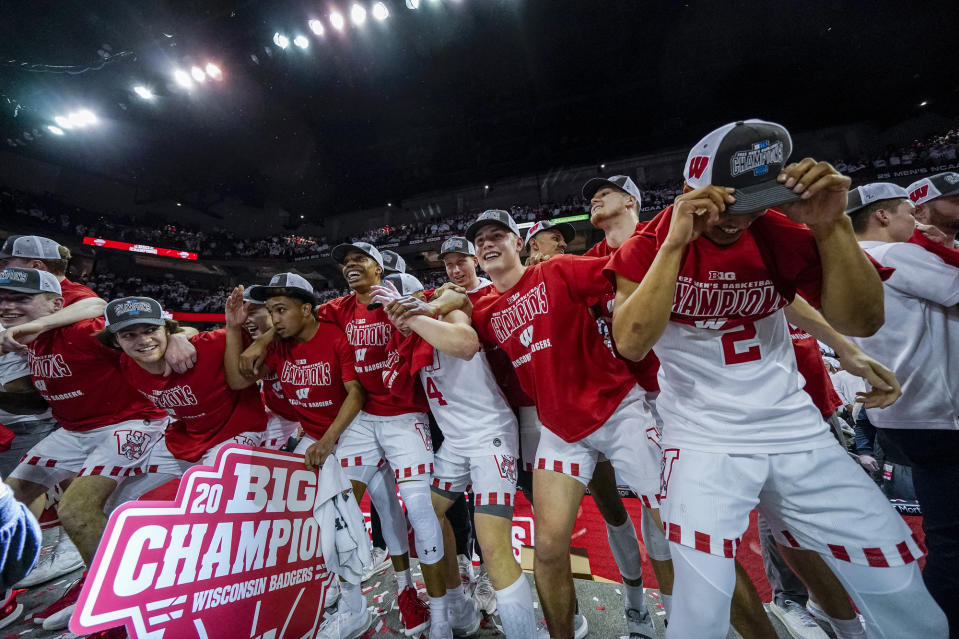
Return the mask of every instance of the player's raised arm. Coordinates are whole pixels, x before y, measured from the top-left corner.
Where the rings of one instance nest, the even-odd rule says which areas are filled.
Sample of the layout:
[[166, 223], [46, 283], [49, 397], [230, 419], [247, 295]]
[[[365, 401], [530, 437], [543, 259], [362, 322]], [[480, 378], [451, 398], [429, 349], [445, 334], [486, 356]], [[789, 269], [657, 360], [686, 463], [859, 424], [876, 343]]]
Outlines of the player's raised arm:
[[[706, 186], [678, 196], [673, 206], [668, 235], [657, 251], [641, 281], [635, 282], [617, 272], [617, 291], [613, 317], [613, 338], [620, 355], [635, 362], [645, 357], [661, 336], [670, 318], [676, 286], [676, 281], [683, 255], [688, 244], [698, 238], [706, 221], [719, 215], [725, 208], [726, 202], [733, 202], [732, 189], [713, 186]], [[624, 244], [624, 248], [644, 240], [635, 237]]]
[[857, 244], [851, 222], [845, 214], [846, 199], [851, 180], [827, 163], [807, 158], [787, 166], [778, 177], [778, 181], [800, 195], [800, 200], [782, 206], [782, 211], [793, 220], [807, 225], [811, 230], [819, 252], [822, 268], [821, 310], [828, 323], [842, 334], [861, 337], [872, 335], [883, 325], [884, 317], [882, 282], [875, 268]]
[[243, 286], [237, 286], [231, 293], [226, 302], [225, 308], [226, 330], [226, 345], [224, 353], [224, 369], [226, 373], [226, 380], [229, 387], [234, 390], [240, 390], [256, 383], [257, 378], [244, 375], [241, 371], [240, 363], [242, 350], [242, 334], [245, 329], [244, 324], [247, 318], [247, 309], [243, 300]]

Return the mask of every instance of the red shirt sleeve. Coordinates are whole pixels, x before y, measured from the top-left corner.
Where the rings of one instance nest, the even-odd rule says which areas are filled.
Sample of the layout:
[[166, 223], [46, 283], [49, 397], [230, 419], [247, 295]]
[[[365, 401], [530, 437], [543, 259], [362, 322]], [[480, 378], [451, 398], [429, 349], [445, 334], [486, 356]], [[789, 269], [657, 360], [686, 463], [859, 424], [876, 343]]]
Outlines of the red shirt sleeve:
[[597, 303], [604, 295], [611, 294], [613, 290], [609, 282], [603, 275], [603, 270], [609, 262], [607, 257], [590, 257], [570, 255], [555, 256], [542, 264], [545, 275], [558, 277], [564, 281], [574, 300], [590, 305]]
[[88, 298], [98, 298], [97, 294], [89, 288], [81, 284], [65, 279], [61, 283], [61, 290], [64, 301], [64, 306], [68, 306], [80, 300]]
[[630, 237], [612, 256], [602, 272], [615, 287], [616, 276], [618, 275], [638, 283], [642, 281], [649, 269], [656, 255], [656, 237], [649, 235], [641, 234]]

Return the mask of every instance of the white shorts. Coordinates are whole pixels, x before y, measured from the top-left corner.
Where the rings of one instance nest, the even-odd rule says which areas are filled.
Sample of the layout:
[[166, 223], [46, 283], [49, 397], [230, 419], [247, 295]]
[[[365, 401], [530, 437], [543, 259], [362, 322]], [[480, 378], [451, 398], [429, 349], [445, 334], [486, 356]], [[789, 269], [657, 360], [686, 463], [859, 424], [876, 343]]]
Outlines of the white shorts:
[[587, 485], [591, 479], [595, 465], [605, 457], [611, 462], [615, 471], [639, 497], [647, 508], [657, 508], [659, 503], [661, 460], [660, 433], [645, 402], [643, 390], [635, 386], [624, 398], [613, 414], [601, 427], [583, 439], [573, 443], [566, 442], [545, 427], [542, 431], [536, 454], [535, 470], [549, 470], [570, 476]]
[[750, 511], [756, 506], [768, 523], [777, 541], [784, 546], [811, 550], [857, 564], [873, 566], [907, 565], [924, 554], [908, 527], [866, 473], [835, 443], [813, 450], [790, 453], [733, 454], [673, 448], [663, 450], [663, 504], [661, 513], [668, 540], [708, 553], [729, 558], [734, 557], [748, 524]]
[[389, 462], [394, 470], [396, 479], [401, 480], [433, 472], [433, 451], [428, 419], [425, 413], [411, 413], [395, 416], [375, 416], [361, 411], [340, 437], [336, 447], [336, 454], [343, 467], [360, 466], [379, 466], [384, 460]]
[[300, 425], [298, 421], [289, 420], [273, 412], [268, 412], [269, 417], [266, 425], [266, 429], [262, 434], [262, 442], [261, 446], [275, 450], [279, 449], [286, 445], [290, 437], [296, 433]]
[[467, 457], [448, 450], [444, 444], [435, 455], [432, 486], [434, 491], [454, 501], [463, 492], [473, 492], [473, 502], [476, 512], [512, 518], [517, 472], [517, 459], [511, 455], [497, 455], [489, 454]]
[[171, 419], [164, 418], [157, 420], [130, 420], [86, 431], [73, 431], [61, 428], [51, 433], [29, 450], [10, 476], [49, 487], [74, 476], [107, 476], [116, 479], [118, 483], [127, 477], [147, 472], [147, 466], [151, 451], [162, 436]]

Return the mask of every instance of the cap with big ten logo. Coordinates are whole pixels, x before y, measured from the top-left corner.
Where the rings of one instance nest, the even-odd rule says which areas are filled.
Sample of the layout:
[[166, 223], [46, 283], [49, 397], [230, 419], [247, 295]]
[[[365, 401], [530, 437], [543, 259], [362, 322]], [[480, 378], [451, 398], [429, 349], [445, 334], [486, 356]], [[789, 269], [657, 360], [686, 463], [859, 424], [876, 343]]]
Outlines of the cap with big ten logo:
[[5, 290], [30, 294], [36, 294], [47, 292], [62, 295], [61, 287], [55, 276], [48, 272], [34, 269], [15, 268], [11, 267], [0, 271], [0, 290]]
[[300, 293], [299, 297], [309, 300], [314, 300], [314, 290], [311, 284], [303, 277], [295, 273], [288, 272], [276, 274], [272, 277], [268, 285], [251, 287], [249, 295], [250, 299], [256, 302], [264, 303], [271, 297], [292, 292]]
[[909, 185], [906, 189], [908, 196], [917, 206], [939, 197], [951, 196], [959, 194], [959, 173], [953, 172], [943, 172], [930, 177], [921, 179]]
[[904, 198], [908, 197], [907, 190], [893, 183], [886, 183], [882, 182], [863, 185], [850, 190], [848, 195], [846, 208], [845, 210], [846, 214], [851, 214], [874, 202], [882, 200]]
[[475, 237], [481, 227], [492, 224], [500, 226], [515, 234], [517, 237], [521, 237], [519, 229], [516, 223], [510, 214], [504, 210], [494, 209], [483, 211], [479, 216], [468, 228], [466, 232], [466, 237], [471, 241], [475, 241]]
[[0, 252], [0, 258], [20, 257], [31, 259], [46, 259], [57, 260], [61, 259], [60, 250], [60, 245], [54, 240], [40, 236], [30, 235], [14, 235], [7, 238]]
[[116, 333], [126, 327], [138, 324], [163, 325], [165, 321], [163, 310], [159, 302], [149, 297], [126, 297], [110, 301], [104, 311], [106, 322], [106, 328], [112, 333]]
[[726, 211], [732, 213], [747, 213], [764, 210], [782, 204], [798, 200], [800, 196], [777, 181], [777, 176], [785, 166], [792, 152], [792, 142], [788, 131], [781, 125], [756, 119], [751, 119], [725, 125], [708, 134], [693, 147], [688, 156], [684, 171], [684, 180], [693, 189], [709, 185], [733, 188], [736, 203], [726, 205]]
[[406, 264], [404, 259], [396, 252], [389, 250], [382, 250], [381, 255], [384, 269], [384, 273], [406, 273]]
[[446, 255], [452, 253], [456, 253], [474, 257], [476, 254], [474, 244], [462, 236], [453, 236], [444, 241], [439, 252], [439, 257], [442, 258]]

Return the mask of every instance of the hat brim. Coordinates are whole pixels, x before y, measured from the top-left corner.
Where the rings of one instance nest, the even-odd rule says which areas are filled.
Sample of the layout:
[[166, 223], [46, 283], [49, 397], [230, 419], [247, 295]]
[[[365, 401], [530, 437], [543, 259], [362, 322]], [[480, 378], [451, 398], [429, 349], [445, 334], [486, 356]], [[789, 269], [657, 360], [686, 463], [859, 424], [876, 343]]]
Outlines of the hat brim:
[[605, 186], [609, 186], [623, 192], [627, 192], [623, 188], [607, 179], [598, 177], [589, 179], [582, 188], [582, 197], [588, 201], [592, 199], [596, 192]]
[[334, 247], [331, 253], [332, 258], [338, 263], [342, 264], [349, 252], [356, 251], [361, 253], [367, 256], [383, 268], [386, 269], [386, 267], [376, 260], [376, 258], [368, 252], [352, 244], [341, 244]]
[[19, 286], [13, 285], [6, 285], [0, 284], [0, 290], [4, 290], [30, 294], [39, 294], [45, 292], [56, 292], [54, 291], [45, 291], [41, 289], [37, 289], [32, 287]]
[[389, 266], [384, 265], [383, 268], [383, 273], [384, 275], [400, 273], [401, 271], [398, 270]]
[[800, 200], [800, 194], [796, 193], [791, 189], [784, 186], [774, 179], [769, 181], [735, 190], [733, 194], [736, 199], [734, 203], [727, 205], [726, 212], [736, 214], [745, 214], [765, 210], [780, 205]]
[[572, 225], [566, 222], [555, 224], [547, 228], [543, 228], [534, 235], [527, 238], [524, 244], [528, 245], [529, 241], [544, 231], [556, 230], [560, 232], [565, 242], [569, 243], [575, 238], [576, 232]]
[[261, 303], [265, 303], [269, 298], [281, 296], [293, 297], [289, 292], [295, 292], [299, 293], [305, 298], [315, 301], [315, 294], [305, 289], [291, 286], [284, 286], [280, 287], [272, 286], [257, 286], [255, 289], [250, 291], [250, 298], [254, 301]]
[[442, 259], [445, 256], [451, 254], [458, 254], [472, 257], [476, 257], [475, 253], [470, 253], [465, 251], [453, 250], [449, 250], [444, 252], [439, 252], [438, 257]]
[[485, 219], [483, 220], [478, 220], [469, 226], [466, 231], [466, 236], [468, 240], [475, 243], [475, 236], [482, 227], [489, 225], [493, 225], [501, 227], [510, 232], [515, 232], [507, 223], [492, 219]]
[[106, 327], [111, 333], [115, 333], [127, 327], [140, 324], [155, 325], [160, 326], [165, 325], [166, 321], [164, 318], [133, 318], [120, 321], [120, 322], [108, 324]]

